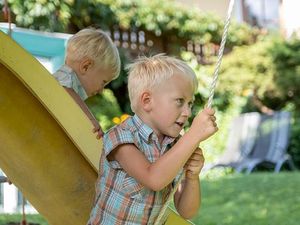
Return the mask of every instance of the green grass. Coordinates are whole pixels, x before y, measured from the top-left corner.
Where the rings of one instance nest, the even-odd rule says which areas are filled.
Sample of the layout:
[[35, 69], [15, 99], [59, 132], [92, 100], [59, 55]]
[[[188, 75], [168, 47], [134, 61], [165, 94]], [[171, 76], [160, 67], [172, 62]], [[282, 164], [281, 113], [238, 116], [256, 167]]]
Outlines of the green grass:
[[278, 174], [272, 173], [255, 173], [248, 175], [232, 175], [214, 180], [202, 179], [202, 207], [197, 217], [192, 220], [196, 225], [254, 225], [300, 225], [300, 172], [283, 172]]
[[[5, 225], [10, 222], [20, 222], [22, 219], [22, 215], [18, 214], [0, 214], [0, 225]], [[26, 219], [28, 223], [39, 223], [41, 225], [48, 225], [48, 224], [44, 218], [40, 215], [30, 214], [31, 215], [26, 215]]]
[[[196, 225], [300, 225], [300, 172], [282, 172], [278, 174], [272, 173], [255, 173], [248, 175], [241, 174], [239, 175], [228, 175], [223, 177], [210, 180], [206, 178], [201, 180], [202, 188], [202, 207], [197, 217], [192, 220]], [[0, 217], [0, 225], [4, 225], [10, 221], [21, 221], [21, 215], [2, 215]], [[44, 225], [48, 225], [40, 215], [28, 215], [27, 217], [29, 222], [35, 222]]]

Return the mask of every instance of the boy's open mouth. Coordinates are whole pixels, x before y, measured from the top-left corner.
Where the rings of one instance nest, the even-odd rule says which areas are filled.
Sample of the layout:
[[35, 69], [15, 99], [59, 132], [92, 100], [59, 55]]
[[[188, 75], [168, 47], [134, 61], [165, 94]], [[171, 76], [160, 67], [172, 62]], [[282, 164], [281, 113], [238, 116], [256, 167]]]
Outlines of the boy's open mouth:
[[180, 122], [175, 122], [176, 124], [182, 128], [184, 125], [184, 123]]

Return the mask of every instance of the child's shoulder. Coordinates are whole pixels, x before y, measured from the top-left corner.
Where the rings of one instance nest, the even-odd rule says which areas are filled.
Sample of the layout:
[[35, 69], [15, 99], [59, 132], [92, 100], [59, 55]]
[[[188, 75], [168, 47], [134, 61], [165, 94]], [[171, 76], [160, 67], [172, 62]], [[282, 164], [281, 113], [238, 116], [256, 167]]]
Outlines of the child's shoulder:
[[56, 72], [52, 74], [55, 79], [60, 83], [60, 85], [70, 88], [72, 87], [72, 74], [74, 73], [72, 69], [66, 65], [62, 65]]
[[136, 128], [135, 128], [133, 123], [131, 117], [130, 117], [124, 121], [120, 124], [116, 125], [108, 130], [105, 134], [104, 133], [103, 140], [104, 146], [106, 146], [106, 148], [113, 148], [118, 145], [120, 144], [129, 143], [135, 143], [136, 141]]
[[137, 129], [132, 119], [134, 117], [130, 116], [127, 119], [119, 124], [116, 125], [111, 128], [105, 133], [104, 138], [107, 136], [114, 135], [123, 135], [127, 133], [129, 133], [133, 134]]

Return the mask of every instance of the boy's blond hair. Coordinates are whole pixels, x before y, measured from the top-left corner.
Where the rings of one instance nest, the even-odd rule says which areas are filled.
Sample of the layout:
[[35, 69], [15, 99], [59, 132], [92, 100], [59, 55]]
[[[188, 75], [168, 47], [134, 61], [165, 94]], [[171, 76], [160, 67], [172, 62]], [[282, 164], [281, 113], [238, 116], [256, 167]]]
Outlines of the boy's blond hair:
[[152, 90], [161, 83], [172, 77], [177, 71], [179, 74], [184, 76], [191, 82], [194, 94], [196, 92], [198, 85], [197, 77], [194, 71], [186, 63], [181, 60], [161, 54], [150, 57], [143, 56], [138, 59], [133, 63], [127, 67], [129, 70], [128, 85], [128, 89], [132, 112], [136, 112], [138, 108], [138, 100], [143, 91], [148, 90]]
[[66, 56], [69, 60], [75, 61], [79, 61], [87, 57], [95, 61], [96, 66], [101, 66], [105, 69], [111, 69], [114, 74], [114, 78], [118, 78], [120, 71], [120, 66], [121, 64], [119, 55], [118, 50], [107, 33], [99, 29], [91, 28], [86, 28], [81, 30], [75, 34], [68, 40]]

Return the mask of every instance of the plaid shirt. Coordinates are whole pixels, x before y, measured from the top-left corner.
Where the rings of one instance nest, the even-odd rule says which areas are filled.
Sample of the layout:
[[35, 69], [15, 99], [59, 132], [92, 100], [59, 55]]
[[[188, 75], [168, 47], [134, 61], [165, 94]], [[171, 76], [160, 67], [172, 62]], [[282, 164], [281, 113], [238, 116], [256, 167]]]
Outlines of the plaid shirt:
[[179, 176], [183, 172], [181, 171], [172, 183], [160, 191], [154, 191], [145, 187], [132, 177], [128, 175], [117, 161], [108, 161], [106, 157], [113, 150], [118, 146], [122, 144], [131, 143], [135, 145], [145, 156], [151, 163], [155, 162], [160, 156], [170, 149], [175, 142], [175, 138], [166, 137], [160, 146], [157, 138], [152, 129], [145, 124], [136, 115], [129, 118], [118, 126], [114, 127], [105, 134], [103, 141], [104, 145], [100, 163], [100, 170], [98, 179], [96, 185], [96, 196], [94, 208], [93, 207], [88, 225], [148, 225], [153, 224], [159, 213], [163, 205], [166, 201]]
[[77, 76], [75, 72], [69, 66], [65, 65], [62, 65], [60, 69], [56, 71], [53, 75], [55, 78], [60, 84], [60, 85], [68, 88], [72, 88], [80, 97], [83, 101], [87, 99], [88, 97]]

